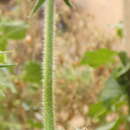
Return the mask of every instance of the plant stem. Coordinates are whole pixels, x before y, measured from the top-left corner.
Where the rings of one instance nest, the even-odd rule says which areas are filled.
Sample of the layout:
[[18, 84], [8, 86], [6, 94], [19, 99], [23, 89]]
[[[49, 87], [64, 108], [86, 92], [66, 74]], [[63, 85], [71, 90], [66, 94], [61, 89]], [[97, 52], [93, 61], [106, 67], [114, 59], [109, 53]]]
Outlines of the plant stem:
[[[130, 88], [129, 86], [127, 91], [128, 101], [128, 116], [130, 116]], [[127, 130], [130, 130], [130, 120], [128, 118], [127, 123]]]
[[54, 130], [55, 125], [54, 116], [53, 96], [53, 50], [54, 32], [54, 0], [48, 0], [46, 1], [45, 14], [45, 19], [44, 24], [45, 22], [44, 31], [44, 48], [43, 52], [44, 52], [43, 59], [43, 61], [44, 59], [42, 68], [43, 70], [43, 79], [44, 77], [43, 84], [43, 110], [44, 126], [44, 130]]

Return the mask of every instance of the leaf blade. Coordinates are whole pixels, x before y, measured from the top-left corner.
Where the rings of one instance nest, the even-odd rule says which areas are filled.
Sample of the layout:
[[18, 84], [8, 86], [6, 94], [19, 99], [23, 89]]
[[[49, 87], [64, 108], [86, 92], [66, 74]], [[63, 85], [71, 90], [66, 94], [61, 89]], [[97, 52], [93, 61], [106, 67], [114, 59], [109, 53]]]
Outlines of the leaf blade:
[[87, 51], [83, 57], [80, 62], [81, 65], [88, 65], [94, 68], [97, 68], [103, 66], [101, 65], [106, 65], [111, 63], [116, 59], [114, 59], [118, 54], [117, 52], [106, 48], [102, 48], [94, 51]]
[[70, 0], [64, 0], [64, 3], [71, 8], [73, 7], [73, 6]]
[[43, 5], [46, 0], [37, 0], [35, 4], [33, 10], [32, 8], [32, 13], [30, 14], [33, 14]]

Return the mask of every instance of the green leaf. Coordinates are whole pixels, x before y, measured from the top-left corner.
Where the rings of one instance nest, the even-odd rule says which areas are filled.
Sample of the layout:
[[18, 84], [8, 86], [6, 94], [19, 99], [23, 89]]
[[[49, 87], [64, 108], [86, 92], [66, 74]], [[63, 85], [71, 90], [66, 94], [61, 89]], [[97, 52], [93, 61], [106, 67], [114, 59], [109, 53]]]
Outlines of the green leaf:
[[28, 122], [31, 126], [33, 128], [43, 128], [43, 124], [40, 122], [39, 122], [32, 120], [28, 120]]
[[14, 64], [0, 64], [0, 68], [12, 67], [16, 65]]
[[102, 90], [101, 97], [100, 97], [102, 101], [107, 100], [113, 99], [118, 97], [122, 95], [123, 93], [121, 86], [120, 86], [116, 80], [110, 77], [106, 82], [105, 85], [104, 89]]
[[6, 55], [4, 54], [0, 54], [0, 64], [2, 64], [6, 63]]
[[121, 63], [124, 65], [128, 65], [126, 64], [130, 62], [130, 58], [128, 56], [126, 52], [122, 51], [120, 53], [119, 51], [119, 55], [118, 53]]
[[115, 123], [116, 122], [113, 122], [109, 123], [98, 128], [95, 130], [110, 130], [114, 127]]
[[119, 126], [120, 126], [123, 120], [119, 118], [119, 119], [116, 120], [112, 122], [106, 124], [96, 129], [97, 130], [119, 130]]
[[1, 35], [0, 38], [0, 51], [5, 51], [7, 47], [7, 43], [8, 43], [6, 38], [3, 38]]
[[124, 66], [121, 66], [115, 69], [112, 73], [112, 77], [116, 78], [116, 79], [126, 74], [130, 71], [130, 64], [128, 64]]
[[119, 23], [121, 24], [117, 24], [115, 27], [117, 36], [121, 38], [123, 38], [124, 34], [123, 28], [123, 24]]
[[71, 8], [73, 7], [73, 6], [70, 0], [64, 0], [65, 4]]
[[37, 0], [35, 4], [33, 10], [32, 8], [32, 13], [31, 14], [35, 13], [44, 3], [46, 0]]
[[27, 28], [28, 27], [26, 23], [19, 21], [4, 21], [0, 22], [0, 30], [2, 33], [1, 39], [2, 38], [3, 39], [7, 39], [18, 40], [22, 39], [26, 36], [26, 32]]
[[7, 61], [7, 53], [10, 53], [7, 51], [0, 51], [0, 68], [2, 68], [14, 66], [14, 64], [8, 64]]
[[41, 72], [41, 68], [40, 64], [35, 61], [32, 61], [28, 62], [25, 64], [23, 78], [26, 82], [36, 83], [40, 83], [41, 81], [41, 76], [42, 78]]
[[[117, 80], [120, 85], [120, 87], [121, 85], [124, 91], [125, 89], [125, 93], [129, 95], [130, 88], [129, 90], [130, 86], [130, 66], [127, 67], [126, 65], [122, 70], [122, 74], [121, 72], [120, 74], [117, 78]], [[128, 67], [129, 67], [129, 68], [128, 69]]]
[[106, 111], [106, 108], [104, 104], [102, 103], [104, 102], [98, 102], [98, 103], [90, 105], [89, 111], [89, 115], [94, 118], [98, 118], [98, 117], [103, 115]]
[[105, 48], [101, 48], [101, 49], [94, 51], [90, 51], [86, 52], [84, 56], [81, 60], [81, 65], [88, 65], [95, 68], [100, 67], [103, 65], [107, 65], [108, 64], [113, 63], [114, 59], [115, 61], [115, 55], [116, 57], [118, 53], [115, 51]]

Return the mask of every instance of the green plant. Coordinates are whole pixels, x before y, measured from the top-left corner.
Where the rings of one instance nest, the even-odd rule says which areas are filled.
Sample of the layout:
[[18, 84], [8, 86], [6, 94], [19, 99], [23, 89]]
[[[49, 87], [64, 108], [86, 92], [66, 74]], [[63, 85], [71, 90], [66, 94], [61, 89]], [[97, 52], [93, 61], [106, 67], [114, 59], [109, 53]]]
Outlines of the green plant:
[[122, 22], [120, 22], [120, 23], [115, 25], [115, 29], [116, 33], [119, 38], [123, 38], [124, 36], [124, 27]]
[[7, 18], [5, 18], [1, 17], [0, 24], [0, 70], [1, 68], [0, 73], [1, 80], [0, 83], [0, 93], [1, 93], [0, 95], [4, 95], [5, 91], [6, 88], [10, 88], [12, 92], [15, 92], [16, 91], [12, 83], [11, 82], [10, 73], [8, 69], [7, 68], [15, 65], [11, 64], [13, 63], [9, 63], [9, 59], [8, 56], [11, 52], [12, 51], [7, 51], [8, 43], [9, 40], [19, 40], [24, 38], [26, 34], [27, 24], [21, 21], [13, 21]]
[[[8, 95], [10, 100], [12, 94], [15, 96], [17, 93], [17, 89], [14, 83], [13, 82], [13, 75], [11, 70], [13, 70], [13, 68], [16, 68], [12, 62], [11, 58], [9, 57], [10, 55], [13, 51], [8, 50], [8, 44], [10, 40], [14, 41], [16, 40], [20, 40], [24, 39], [26, 35], [26, 31], [28, 26], [25, 22], [22, 21], [12, 20], [8, 18], [0, 16], [0, 102], [1, 100], [0, 108], [0, 112], [2, 116], [0, 118], [0, 129], [9, 129], [18, 130], [22, 129], [21, 125], [17, 123], [13, 120], [10, 119], [13, 117], [11, 117], [13, 114], [15, 118], [15, 113], [14, 115], [12, 111], [9, 117], [8, 115], [8, 120], [6, 120], [4, 119], [8, 112], [5, 105], [7, 103], [3, 103], [8, 100], [7, 96], [8, 98]], [[15, 102], [14, 100], [13, 102]], [[11, 67], [12, 66], [14, 67]], [[10, 110], [11, 112], [11, 109]]]
[[20, 21], [13, 21], [7, 18], [1, 18], [0, 23], [0, 51], [4, 51], [7, 50], [8, 42], [10, 40], [20, 40], [24, 38], [25, 38], [27, 29], [28, 28], [28, 24], [24, 23], [26, 22]]
[[[43, 82], [43, 109], [44, 125], [44, 129], [47, 130], [53, 130], [55, 129], [54, 108], [54, 101], [53, 96], [54, 98], [53, 91], [53, 71], [54, 61], [53, 63], [54, 56], [53, 52], [54, 36], [55, 31], [54, 30], [55, 21], [54, 18], [55, 13], [54, 8], [54, 0], [46, 0], [45, 12], [44, 29], [44, 41], [43, 58], [43, 62], [42, 66], [43, 76], [42, 80]], [[36, 3], [36, 4], [32, 11], [33, 13], [43, 4], [45, 0], [38, 0]], [[64, 0], [67, 5], [71, 7], [71, 2], [70, 4], [69, 0]]]
[[[105, 65], [112, 64], [115, 57], [117, 55], [120, 60], [120, 62], [117, 67], [116, 65], [115, 67], [110, 75], [110, 76], [103, 86], [105, 86], [102, 91], [99, 98], [97, 103], [95, 104], [90, 105], [89, 116], [93, 118], [98, 123], [103, 125], [96, 129], [97, 130], [118, 130], [121, 124], [125, 124], [127, 130], [128, 128], [129, 130], [129, 126], [130, 106], [130, 59], [125, 52], [115, 52], [111, 50], [107, 49], [100, 49], [95, 51], [86, 52], [85, 55], [81, 61], [82, 64], [91, 66], [95, 68], [97, 68]], [[108, 122], [106, 119], [107, 116], [112, 114], [113, 113], [114, 113], [118, 115], [112, 122]], [[128, 114], [123, 114], [122, 109], [122, 108], [127, 105], [128, 105], [129, 111], [128, 109]]]
[[82, 66], [83, 65], [88, 65], [94, 68], [97, 68], [102, 66], [105, 65], [111, 64], [115, 59], [114, 57], [117, 55], [117, 52], [106, 48], [102, 48], [94, 51], [87, 51], [84, 55], [80, 62]]

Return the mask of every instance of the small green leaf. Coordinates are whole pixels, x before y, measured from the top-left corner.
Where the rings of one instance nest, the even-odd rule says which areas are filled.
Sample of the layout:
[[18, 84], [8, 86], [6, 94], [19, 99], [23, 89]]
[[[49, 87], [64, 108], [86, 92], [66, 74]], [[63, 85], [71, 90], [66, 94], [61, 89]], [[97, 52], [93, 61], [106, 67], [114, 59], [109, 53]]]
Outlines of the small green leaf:
[[28, 122], [31, 126], [33, 128], [43, 128], [43, 124], [40, 122], [39, 122], [32, 120], [28, 120]]
[[124, 35], [123, 24], [119, 23], [121, 24], [117, 24], [115, 27], [117, 36], [121, 38], [123, 38]]
[[73, 7], [73, 6], [70, 0], [64, 0], [65, 4], [71, 8]]
[[112, 73], [112, 77], [116, 78], [117, 79], [126, 74], [130, 71], [130, 64], [128, 64], [124, 66], [121, 66], [115, 69]]
[[35, 61], [29, 61], [31, 62], [27, 62], [25, 65], [24, 71], [23, 78], [26, 82], [36, 83], [40, 83], [41, 81], [41, 76], [42, 78], [41, 73], [41, 68], [40, 64]]
[[119, 51], [119, 55], [118, 53], [121, 63], [124, 65], [128, 65], [126, 64], [130, 62], [130, 58], [128, 56], [126, 52], [122, 51], [120, 53]]
[[32, 8], [32, 13], [31, 14], [35, 13], [44, 3], [46, 0], [37, 0], [35, 4], [33, 10]]
[[90, 51], [86, 52], [84, 56], [81, 60], [81, 65], [88, 65], [95, 68], [100, 67], [103, 65], [107, 65], [108, 64], [113, 63], [114, 59], [115, 61], [115, 55], [116, 57], [118, 53], [115, 51], [105, 48], [102, 48], [94, 51]]
[[14, 21], [16, 22], [12, 21], [4, 21], [0, 22], [0, 30], [2, 34], [1, 38], [4, 40], [5, 39], [19, 40], [24, 38], [26, 35], [26, 31], [28, 26], [27, 25], [27, 24], [21, 21]]
[[11, 53], [8, 51], [0, 51], [0, 68], [6, 67], [10, 67], [15, 65], [13, 64], [8, 64], [7, 61], [7, 53]]
[[104, 89], [102, 90], [101, 97], [100, 97], [102, 101], [107, 100], [113, 99], [118, 97], [122, 95], [123, 93], [121, 86], [119, 84], [116, 80], [117, 79], [114, 79], [110, 77], [106, 82], [105, 85]]
[[94, 118], [98, 118], [98, 117], [103, 115], [106, 111], [106, 108], [104, 104], [102, 103], [104, 102], [98, 102], [98, 103], [90, 105], [89, 111], [89, 115]]

